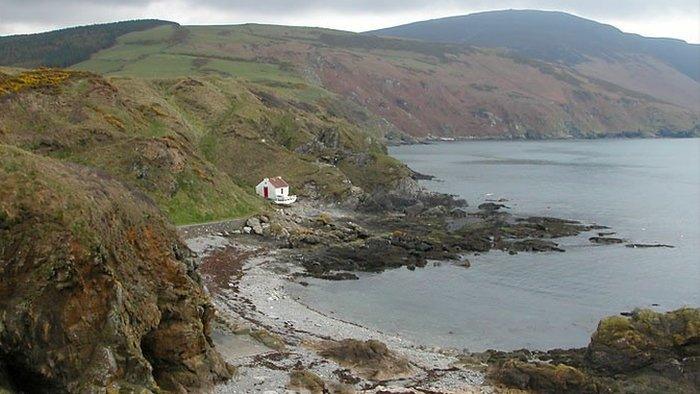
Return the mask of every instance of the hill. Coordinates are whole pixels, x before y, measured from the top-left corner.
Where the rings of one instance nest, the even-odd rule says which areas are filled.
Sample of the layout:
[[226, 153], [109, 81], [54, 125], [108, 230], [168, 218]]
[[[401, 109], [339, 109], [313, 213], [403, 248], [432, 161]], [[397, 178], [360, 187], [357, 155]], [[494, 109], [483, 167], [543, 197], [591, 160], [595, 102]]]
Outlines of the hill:
[[679, 105], [696, 105], [700, 99], [700, 46], [675, 39], [651, 38], [625, 33], [614, 27], [564, 13], [532, 10], [509, 10], [486, 12], [419, 22], [373, 31], [367, 34], [472, 45], [481, 47], [506, 48], [519, 56], [550, 62], [567, 64], [592, 77], [598, 77], [631, 89], [666, 99]]
[[116, 38], [130, 32], [144, 30], [163, 25], [176, 25], [172, 22], [157, 20], [135, 20], [96, 25], [75, 27], [43, 33], [0, 37], [0, 66], [31, 67], [65, 67], [88, 59], [92, 53], [114, 45]]
[[[98, 169], [149, 196], [178, 224], [208, 221], [243, 216], [269, 208], [253, 192], [253, 188], [264, 176], [281, 175], [291, 183], [295, 193], [307, 198], [317, 198], [332, 201], [356, 201], [382, 189], [392, 188], [412, 175], [405, 166], [387, 156], [378, 136], [383, 126], [369, 114], [353, 107], [328, 92], [300, 83], [271, 87], [264, 84], [214, 76], [178, 77], [167, 79], [104, 78], [89, 72], [41, 69], [0, 74], [0, 142], [39, 154]], [[350, 121], [351, 116], [360, 117], [363, 121]]]
[[[575, 66], [523, 57], [504, 50], [477, 48], [461, 44], [437, 43], [371, 36], [324, 29], [258, 25], [164, 27], [122, 35], [113, 47], [97, 52], [87, 61], [77, 64], [73, 68], [111, 75], [155, 79], [193, 75], [216, 76], [262, 84], [283, 95], [295, 86], [306, 86], [307, 99], [314, 101], [313, 92], [332, 92], [356, 108], [384, 121], [390, 137], [400, 136], [399, 131], [421, 138], [432, 136], [486, 138], [549, 138], [618, 136], [689, 135], [696, 134], [700, 110], [696, 101], [679, 104], [641, 89], [632, 89], [600, 78], [598, 72], [586, 73]], [[650, 78], [646, 83], [663, 85], [669, 92], [674, 85], [666, 85], [663, 79]], [[681, 85], [691, 88], [698, 83], [684, 76]], [[614, 74], [617, 66], [612, 65], [605, 69]], [[352, 115], [353, 122], [365, 117]]]

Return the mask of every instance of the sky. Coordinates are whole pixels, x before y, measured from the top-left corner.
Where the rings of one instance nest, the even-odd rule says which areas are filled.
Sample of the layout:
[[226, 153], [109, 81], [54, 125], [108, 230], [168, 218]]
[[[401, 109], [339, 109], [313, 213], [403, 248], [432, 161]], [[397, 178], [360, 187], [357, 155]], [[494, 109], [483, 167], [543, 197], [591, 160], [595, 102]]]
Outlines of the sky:
[[624, 31], [652, 37], [665, 37], [678, 38], [694, 43], [700, 43], [700, 0], [572, 0], [568, 1], [538, 0], [315, 0], [300, 1], [280, 0], [22, 0], [0, 0], [0, 35], [33, 33], [71, 26], [131, 19], [153, 18], [169, 20], [184, 24], [216, 24], [263, 23], [325, 27], [358, 32], [423, 20], [490, 10], [507, 9], [534, 9], [562, 11], [616, 26]]

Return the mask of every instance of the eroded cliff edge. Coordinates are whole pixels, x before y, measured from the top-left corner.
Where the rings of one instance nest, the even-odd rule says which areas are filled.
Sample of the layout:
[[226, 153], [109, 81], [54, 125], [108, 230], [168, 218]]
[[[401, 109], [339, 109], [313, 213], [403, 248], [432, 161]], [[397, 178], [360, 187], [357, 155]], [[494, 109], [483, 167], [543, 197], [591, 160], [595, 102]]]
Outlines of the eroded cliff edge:
[[186, 247], [179, 241], [175, 230], [150, 200], [142, 194], [128, 189], [110, 177], [82, 167], [31, 154], [16, 148], [0, 145], [0, 318], [0, 368], [8, 388], [21, 391], [84, 392], [102, 388], [142, 391], [202, 389], [230, 376], [232, 371], [213, 347], [209, 334], [214, 309], [203, 289]]

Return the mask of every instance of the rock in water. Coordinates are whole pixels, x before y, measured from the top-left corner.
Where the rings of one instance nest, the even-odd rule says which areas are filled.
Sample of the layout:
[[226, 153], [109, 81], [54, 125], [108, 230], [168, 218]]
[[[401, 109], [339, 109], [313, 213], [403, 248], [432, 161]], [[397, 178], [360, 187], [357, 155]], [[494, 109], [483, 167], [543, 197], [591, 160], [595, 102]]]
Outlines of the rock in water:
[[611, 237], [591, 237], [590, 236], [589, 241], [593, 243], [606, 245], [617, 244], [623, 243], [625, 241], [623, 239]]
[[232, 371], [213, 347], [209, 334], [214, 309], [204, 292], [187, 248], [178, 239], [175, 230], [149, 199], [106, 176], [81, 167], [34, 155], [18, 149], [0, 145], [0, 307], [0, 366], [5, 368], [0, 374], [10, 377], [10, 383], [18, 391], [66, 392], [145, 391], [200, 391], [220, 380], [230, 377]]

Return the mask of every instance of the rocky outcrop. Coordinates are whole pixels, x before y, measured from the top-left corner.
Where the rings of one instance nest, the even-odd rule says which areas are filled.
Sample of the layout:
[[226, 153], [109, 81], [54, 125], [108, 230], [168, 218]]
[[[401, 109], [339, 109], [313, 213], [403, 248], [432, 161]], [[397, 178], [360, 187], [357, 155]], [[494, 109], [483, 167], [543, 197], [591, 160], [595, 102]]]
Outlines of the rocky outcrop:
[[550, 393], [597, 393], [620, 392], [649, 393], [692, 393], [700, 391], [700, 308], [684, 308], [672, 312], [660, 313], [649, 310], [635, 310], [630, 317], [613, 316], [601, 321], [587, 348], [544, 352], [515, 351], [510, 353], [492, 352], [488, 353], [489, 376], [495, 383], [513, 388]]
[[[594, 367], [613, 373], [628, 373], [639, 369], [652, 366], [656, 369], [666, 364], [671, 365], [689, 358], [695, 358], [696, 362], [700, 362], [700, 309], [687, 308], [663, 314], [648, 310], [634, 310], [630, 318], [619, 316], [610, 317], [601, 321], [587, 349], [587, 358]], [[700, 375], [700, 371], [695, 371]]]
[[[565, 252], [562, 247], [550, 239], [571, 236], [602, 227], [595, 225], [586, 225], [576, 221], [545, 217], [518, 218], [511, 214], [484, 207], [478, 212], [467, 213], [456, 208], [450, 210], [444, 205], [432, 206], [428, 203], [415, 202], [402, 212], [390, 211], [382, 215], [369, 214], [358, 217], [362, 222], [362, 226], [349, 220], [324, 215], [324, 220], [307, 220], [280, 215], [274, 218], [270, 228], [278, 227], [287, 229], [287, 246], [299, 252], [293, 256], [306, 270], [309, 275], [319, 278], [338, 280], [358, 278], [351, 271], [379, 272], [391, 268], [406, 267], [410, 269], [427, 266], [428, 260], [458, 260], [461, 254], [472, 252], [486, 252], [494, 248], [513, 254], [520, 252]], [[456, 209], [461, 214], [453, 214]]]
[[109, 177], [78, 166], [68, 165], [0, 144], [0, 247], [0, 366], [14, 388], [21, 391], [68, 392], [130, 391], [143, 392], [202, 390], [217, 381], [230, 377], [232, 371], [212, 346], [209, 332], [214, 310], [203, 290], [188, 249], [178, 239], [175, 230], [146, 196], [129, 190]]

